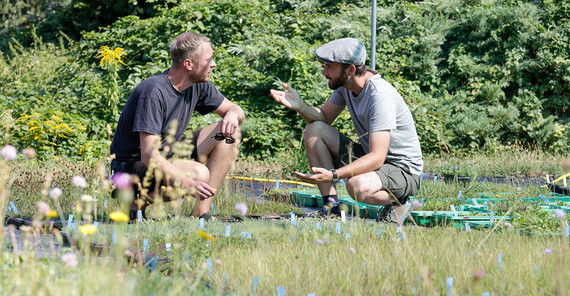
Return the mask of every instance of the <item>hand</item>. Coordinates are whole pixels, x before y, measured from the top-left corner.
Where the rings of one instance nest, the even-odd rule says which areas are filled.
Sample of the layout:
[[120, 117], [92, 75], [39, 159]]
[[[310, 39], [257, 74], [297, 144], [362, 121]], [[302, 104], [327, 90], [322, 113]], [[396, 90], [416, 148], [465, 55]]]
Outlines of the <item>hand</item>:
[[286, 107], [295, 111], [299, 109], [301, 105], [301, 100], [296, 90], [290, 87], [284, 82], [282, 85], [286, 91], [280, 91], [271, 89], [270, 93], [274, 100], [282, 104]]
[[194, 188], [195, 192], [194, 191], [193, 196], [197, 199], [204, 200], [214, 196], [217, 190], [206, 183], [201, 181], [190, 181], [190, 186]]
[[239, 126], [238, 114], [231, 112], [227, 112], [227, 113], [223, 118], [221, 123], [220, 134], [221, 132], [224, 136], [228, 137], [234, 134], [237, 130]]
[[312, 170], [312, 174], [305, 174], [298, 172], [299, 171], [294, 172], [297, 177], [304, 182], [310, 183], [313, 184], [317, 184], [331, 182], [333, 178], [332, 172], [330, 170], [323, 168], [317, 167], [313, 167]]

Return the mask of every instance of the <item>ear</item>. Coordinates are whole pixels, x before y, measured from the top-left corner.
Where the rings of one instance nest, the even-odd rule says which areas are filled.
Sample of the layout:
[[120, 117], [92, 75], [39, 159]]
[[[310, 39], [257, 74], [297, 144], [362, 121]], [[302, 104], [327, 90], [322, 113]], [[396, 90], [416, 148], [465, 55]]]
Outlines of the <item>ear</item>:
[[185, 59], [183, 62], [183, 68], [189, 71], [192, 71], [194, 67], [193, 62], [189, 59]]
[[348, 72], [348, 76], [350, 76], [354, 75], [356, 70], [356, 66], [352, 64], [347, 68]]

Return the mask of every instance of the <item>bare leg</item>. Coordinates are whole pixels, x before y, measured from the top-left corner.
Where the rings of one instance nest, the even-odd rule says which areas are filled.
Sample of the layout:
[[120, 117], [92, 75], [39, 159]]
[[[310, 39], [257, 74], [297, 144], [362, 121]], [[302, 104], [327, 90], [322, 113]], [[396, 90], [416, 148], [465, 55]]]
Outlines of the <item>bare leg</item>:
[[[233, 136], [236, 142], [232, 144], [227, 144], [224, 140], [218, 141], [212, 138], [220, 129], [220, 123], [215, 123], [203, 128], [198, 136], [197, 147], [199, 161], [207, 167], [209, 171], [209, 177], [208, 184], [214, 188], [219, 189], [223, 182], [229, 170], [235, 161], [239, 152], [238, 148], [240, 143], [241, 137], [240, 131], [236, 132]], [[197, 199], [192, 214], [193, 216], [198, 217], [205, 213], [209, 212], [213, 198], [203, 200]]]
[[[334, 168], [333, 157], [338, 157], [338, 151], [339, 135], [336, 129], [325, 123], [320, 121], [315, 121], [306, 125], [304, 136], [304, 142], [306, 149], [307, 158], [311, 167], [320, 167], [330, 169]], [[317, 185], [322, 196], [337, 194], [335, 187], [328, 183], [322, 183]]]
[[357, 175], [347, 180], [347, 189], [350, 196], [357, 201], [372, 205], [387, 205], [392, 204], [395, 200], [387, 191], [382, 189], [382, 183], [377, 173], [375, 172], [364, 173], [366, 174]]

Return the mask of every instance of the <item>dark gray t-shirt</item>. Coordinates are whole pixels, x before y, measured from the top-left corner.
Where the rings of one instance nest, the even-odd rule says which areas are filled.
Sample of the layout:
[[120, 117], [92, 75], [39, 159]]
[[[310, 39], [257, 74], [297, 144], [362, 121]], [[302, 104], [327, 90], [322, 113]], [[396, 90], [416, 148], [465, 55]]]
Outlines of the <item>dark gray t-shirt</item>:
[[405, 169], [412, 174], [420, 175], [423, 169], [423, 157], [413, 118], [409, 109], [401, 96], [395, 88], [377, 73], [367, 81], [361, 93], [357, 96], [351, 91], [343, 87], [336, 89], [328, 100], [337, 105], [347, 105], [361, 144], [365, 152], [369, 154], [369, 133], [377, 131], [390, 130], [390, 142], [388, 152], [385, 161]]
[[167, 75], [168, 70], [162, 73], [146, 79], [137, 86], [129, 97], [121, 114], [111, 146], [111, 153], [116, 155], [117, 161], [141, 160], [140, 140], [139, 131], [161, 136], [163, 147], [171, 124], [175, 119], [178, 123], [174, 141], [180, 141], [190, 121], [193, 111], [197, 111], [201, 114], [206, 114], [218, 109], [225, 97], [209, 82], [202, 82], [194, 84], [183, 92], [178, 92], [172, 85]]

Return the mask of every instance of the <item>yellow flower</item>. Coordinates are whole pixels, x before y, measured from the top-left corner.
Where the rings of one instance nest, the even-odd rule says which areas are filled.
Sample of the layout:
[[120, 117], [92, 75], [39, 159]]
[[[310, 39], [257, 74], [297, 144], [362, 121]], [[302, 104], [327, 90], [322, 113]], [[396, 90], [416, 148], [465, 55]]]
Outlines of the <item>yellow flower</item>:
[[96, 58], [100, 58], [100, 66], [102, 67], [106, 65], [111, 65], [112, 63], [116, 66], [120, 63], [124, 65], [124, 63], [122, 60], [121, 56], [126, 54], [123, 50], [125, 49], [123, 48], [118, 47], [113, 50], [112, 50], [107, 46], [101, 46], [101, 47], [96, 56]]
[[109, 215], [110, 219], [111, 219], [117, 222], [129, 222], [130, 220], [129, 216], [124, 213], [120, 211], [114, 211], [116, 212], [113, 212]]
[[97, 230], [97, 228], [92, 224], [85, 224], [87, 225], [80, 226], [79, 229], [80, 232], [86, 235], [90, 235], [96, 232]]
[[214, 237], [210, 235], [203, 231], [197, 231], [199, 232], [195, 233], [203, 239], [213, 241], [214, 239]]
[[46, 215], [46, 217], [50, 218], [55, 217], [58, 215], [56, 211], [52, 210], [50, 210]]

